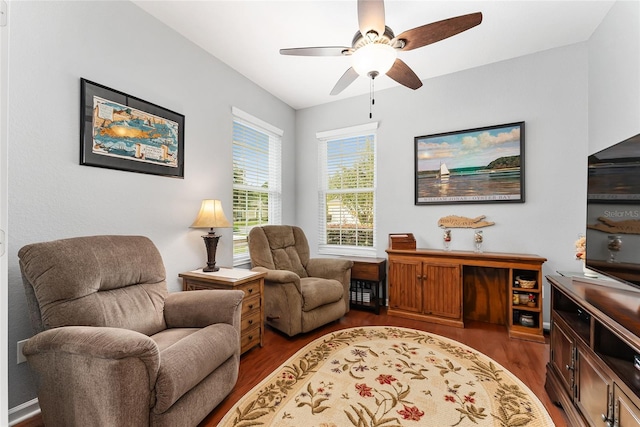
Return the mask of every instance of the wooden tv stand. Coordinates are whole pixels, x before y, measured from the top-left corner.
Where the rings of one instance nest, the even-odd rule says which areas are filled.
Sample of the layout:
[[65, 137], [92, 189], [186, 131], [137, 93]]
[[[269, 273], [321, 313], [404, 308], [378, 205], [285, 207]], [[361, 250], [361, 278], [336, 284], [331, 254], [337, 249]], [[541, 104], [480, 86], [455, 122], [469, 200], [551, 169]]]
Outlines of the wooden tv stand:
[[551, 325], [550, 356], [547, 368], [545, 388], [552, 400], [562, 406], [571, 426], [597, 426], [640, 427], [640, 370], [634, 367], [634, 356], [640, 355], [640, 291], [616, 282], [609, 286], [587, 282], [582, 279], [549, 275], [548, 280], [551, 285]]
[[[511, 337], [543, 342], [542, 265], [547, 259], [535, 255], [521, 254], [419, 249], [409, 250], [387, 249], [389, 261], [389, 305], [388, 314], [413, 319], [459, 327], [463, 327], [466, 319], [506, 325]], [[520, 288], [517, 283], [517, 276], [526, 276], [536, 280], [534, 289]], [[532, 305], [516, 303], [514, 295], [523, 294], [534, 301]], [[520, 322], [522, 314], [532, 320], [532, 326], [523, 326]]]

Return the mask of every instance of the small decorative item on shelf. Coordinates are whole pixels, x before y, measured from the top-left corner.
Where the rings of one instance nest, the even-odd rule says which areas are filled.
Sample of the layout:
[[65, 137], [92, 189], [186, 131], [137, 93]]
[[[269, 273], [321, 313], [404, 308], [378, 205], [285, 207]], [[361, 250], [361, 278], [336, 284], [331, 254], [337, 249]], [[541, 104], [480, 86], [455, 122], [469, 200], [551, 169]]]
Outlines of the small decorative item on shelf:
[[533, 327], [535, 326], [535, 322], [532, 314], [521, 314], [520, 317], [520, 324], [523, 326], [529, 327]]
[[475, 252], [482, 252], [482, 249], [481, 249], [483, 241], [483, 231], [481, 230], [476, 230], [474, 233]]
[[446, 251], [450, 250], [450, 246], [452, 237], [451, 234], [451, 230], [446, 228], [445, 228], [443, 232], [443, 242], [444, 248]]
[[525, 289], [532, 289], [536, 287], [536, 281], [532, 278], [520, 276], [517, 276], [516, 279], [519, 283], [520, 287], [524, 288]]
[[586, 267], [586, 237], [582, 234], [580, 234], [578, 239], [575, 242], [575, 259], [582, 261], [582, 268], [583, 274], [587, 277], [596, 277], [598, 276]]
[[622, 241], [621, 236], [617, 235], [608, 235], [607, 248], [609, 252], [609, 258], [608, 262], [616, 262], [616, 257], [617, 253], [621, 250], [622, 245]]
[[530, 307], [536, 307], [536, 298], [535, 294], [530, 293], [528, 296], [527, 306]]
[[522, 293], [520, 294], [519, 295], [519, 302], [521, 305], [525, 305], [527, 304], [529, 300], [529, 296], [526, 294]]
[[512, 299], [513, 305], [519, 305], [520, 303], [520, 301], [519, 294], [514, 292], [513, 295]]
[[580, 234], [578, 239], [575, 242], [575, 259], [578, 260], [582, 260], [584, 261], [586, 257], [586, 237], [582, 234]]

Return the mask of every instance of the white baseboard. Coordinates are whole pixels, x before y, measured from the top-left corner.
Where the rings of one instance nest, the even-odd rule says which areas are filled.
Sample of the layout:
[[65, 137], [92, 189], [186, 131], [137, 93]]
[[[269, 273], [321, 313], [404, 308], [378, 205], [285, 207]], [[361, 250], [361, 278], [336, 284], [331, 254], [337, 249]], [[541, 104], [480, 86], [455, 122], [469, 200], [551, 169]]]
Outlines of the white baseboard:
[[9, 426], [13, 426], [20, 422], [24, 421], [35, 416], [40, 413], [40, 409], [38, 400], [39, 399], [35, 398], [16, 407], [9, 409], [8, 416], [9, 414]]

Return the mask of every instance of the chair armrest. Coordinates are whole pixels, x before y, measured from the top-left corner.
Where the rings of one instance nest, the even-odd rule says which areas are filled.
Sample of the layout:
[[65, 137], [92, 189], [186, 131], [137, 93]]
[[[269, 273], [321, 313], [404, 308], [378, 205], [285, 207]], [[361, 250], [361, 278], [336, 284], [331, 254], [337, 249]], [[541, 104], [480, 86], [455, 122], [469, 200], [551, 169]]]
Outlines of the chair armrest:
[[145, 335], [134, 331], [116, 328], [81, 326], [67, 326], [44, 331], [29, 339], [24, 347], [23, 352], [37, 381], [39, 404], [42, 410], [43, 420], [47, 425], [149, 425], [150, 410], [155, 402], [155, 387], [158, 376], [160, 360], [158, 347], [152, 339]]
[[311, 258], [307, 264], [306, 268], [310, 277], [318, 277], [337, 280], [344, 284], [345, 274], [353, 265], [353, 261], [345, 259], [329, 258]]
[[[55, 358], [49, 359], [59, 361], [76, 356], [81, 356], [87, 358], [118, 360], [133, 358], [139, 359], [145, 366], [148, 374], [149, 388], [152, 389], [155, 385], [157, 375], [159, 368], [159, 351], [155, 342], [149, 337], [141, 333], [126, 329], [105, 327], [77, 326], [69, 326], [51, 329], [41, 332], [28, 340], [23, 349], [23, 353], [31, 363], [30, 359], [41, 355], [56, 354]], [[92, 376], [91, 371], [87, 370], [87, 377]], [[50, 365], [50, 369], [54, 372], [55, 368]]]
[[241, 304], [244, 297], [244, 292], [240, 290], [195, 290], [170, 293], [165, 301], [164, 317], [168, 328], [186, 327], [201, 328], [218, 323], [226, 323], [239, 328], [241, 315]]
[[273, 270], [262, 267], [254, 267], [251, 271], [261, 272], [265, 272], [267, 273], [264, 279], [265, 283], [269, 282], [272, 284], [280, 284], [293, 283], [299, 291], [301, 291], [300, 284], [300, 277], [295, 273], [291, 271], [285, 270]]

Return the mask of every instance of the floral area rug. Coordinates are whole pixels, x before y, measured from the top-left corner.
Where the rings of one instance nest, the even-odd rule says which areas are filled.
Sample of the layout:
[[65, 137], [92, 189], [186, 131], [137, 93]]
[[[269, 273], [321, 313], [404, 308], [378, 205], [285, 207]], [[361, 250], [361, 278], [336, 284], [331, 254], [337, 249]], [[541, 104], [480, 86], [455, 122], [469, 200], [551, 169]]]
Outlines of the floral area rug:
[[483, 354], [455, 341], [436, 335], [416, 330], [393, 327], [362, 327], [341, 330], [331, 333], [312, 342], [299, 351], [247, 394], [226, 414], [219, 425], [225, 427], [273, 426], [316, 427], [482, 426], [554, 426], [553, 422], [540, 401], [523, 383], [506, 369]]

